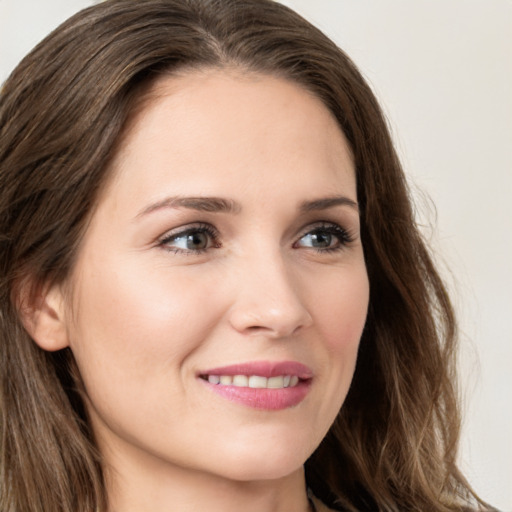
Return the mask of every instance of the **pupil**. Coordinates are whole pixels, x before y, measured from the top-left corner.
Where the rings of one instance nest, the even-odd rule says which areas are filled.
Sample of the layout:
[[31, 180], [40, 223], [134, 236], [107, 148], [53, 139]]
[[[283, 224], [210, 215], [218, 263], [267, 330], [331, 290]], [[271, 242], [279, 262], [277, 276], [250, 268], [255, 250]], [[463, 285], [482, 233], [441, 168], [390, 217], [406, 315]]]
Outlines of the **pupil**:
[[194, 249], [202, 249], [206, 247], [207, 243], [207, 239], [204, 233], [201, 233], [197, 232], [199, 233], [190, 234], [188, 235], [187, 244], [189, 248]]
[[332, 235], [328, 233], [316, 233], [312, 235], [312, 237], [313, 245], [317, 247], [328, 247], [331, 245]]

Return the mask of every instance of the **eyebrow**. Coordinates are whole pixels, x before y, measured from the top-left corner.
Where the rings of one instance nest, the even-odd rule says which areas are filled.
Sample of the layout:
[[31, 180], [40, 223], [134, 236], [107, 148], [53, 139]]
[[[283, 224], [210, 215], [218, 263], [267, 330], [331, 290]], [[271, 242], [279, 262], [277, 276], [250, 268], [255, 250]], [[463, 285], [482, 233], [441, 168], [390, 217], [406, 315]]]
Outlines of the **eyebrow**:
[[300, 207], [300, 211], [305, 212], [317, 211], [329, 209], [338, 206], [348, 206], [354, 209], [358, 212], [359, 210], [358, 203], [350, 198], [343, 196], [332, 196], [330, 197], [322, 198], [310, 201], [305, 201], [301, 203]]
[[[183, 208], [212, 213], [240, 213], [242, 209], [241, 205], [236, 201], [229, 199], [214, 197], [190, 197], [172, 196], [154, 203], [145, 208], [137, 214], [136, 219], [158, 210], [168, 208]], [[300, 204], [299, 210], [304, 213], [329, 209], [338, 206], [348, 206], [358, 211], [358, 205], [356, 201], [344, 196], [333, 196], [309, 201], [305, 201]]]
[[143, 209], [136, 217], [137, 218], [141, 217], [158, 210], [166, 208], [184, 208], [207, 212], [238, 213], [241, 211], [241, 207], [237, 202], [228, 199], [213, 197], [187, 197], [173, 196], [154, 203]]

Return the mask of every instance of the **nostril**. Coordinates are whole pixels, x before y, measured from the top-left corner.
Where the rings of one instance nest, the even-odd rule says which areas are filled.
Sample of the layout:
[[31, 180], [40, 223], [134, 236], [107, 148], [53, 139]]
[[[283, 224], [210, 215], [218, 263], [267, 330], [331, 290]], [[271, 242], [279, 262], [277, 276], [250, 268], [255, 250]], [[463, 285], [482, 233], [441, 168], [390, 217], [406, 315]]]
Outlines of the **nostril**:
[[270, 329], [262, 326], [250, 326], [246, 329], [249, 331], [257, 331], [268, 330]]
[[305, 326], [301, 324], [294, 326], [287, 325], [271, 327], [261, 326], [260, 325], [248, 326], [245, 328], [245, 332], [249, 334], [257, 334], [270, 336], [275, 338], [292, 336], [305, 327]]

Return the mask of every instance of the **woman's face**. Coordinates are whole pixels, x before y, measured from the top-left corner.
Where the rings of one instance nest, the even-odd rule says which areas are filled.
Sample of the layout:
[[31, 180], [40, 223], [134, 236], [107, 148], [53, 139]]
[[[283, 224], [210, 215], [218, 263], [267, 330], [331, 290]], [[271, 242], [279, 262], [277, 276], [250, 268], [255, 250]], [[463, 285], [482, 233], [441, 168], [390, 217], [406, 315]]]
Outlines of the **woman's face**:
[[73, 299], [68, 316], [68, 341], [83, 377], [92, 424], [107, 461], [115, 467], [189, 469], [237, 480], [277, 478], [297, 471], [326, 434], [344, 400], [351, 381], [368, 304], [368, 281], [360, 238], [354, 166], [347, 143], [331, 114], [316, 97], [290, 82], [268, 76], [222, 71], [196, 71], [160, 80], [152, 99], [137, 117], [113, 163], [113, 177], [103, 192], [87, 230], [71, 280]]

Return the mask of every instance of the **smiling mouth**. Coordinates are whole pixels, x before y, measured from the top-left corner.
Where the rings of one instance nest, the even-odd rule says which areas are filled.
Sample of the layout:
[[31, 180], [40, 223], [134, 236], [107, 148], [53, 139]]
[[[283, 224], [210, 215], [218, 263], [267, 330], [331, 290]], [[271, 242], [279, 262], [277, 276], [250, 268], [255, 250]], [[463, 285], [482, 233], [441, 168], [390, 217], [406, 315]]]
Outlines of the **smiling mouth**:
[[296, 375], [281, 375], [268, 377], [257, 375], [217, 375], [211, 374], [209, 375], [200, 375], [202, 379], [207, 381], [211, 384], [219, 386], [229, 386], [245, 388], [262, 389], [280, 389], [296, 387], [300, 382], [307, 379], [301, 379]]
[[212, 391], [224, 399], [250, 408], [269, 411], [283, 410], [296, 406], [305, 399], [310, 390], [314, 375], [312, 370], [308, 367], [295, 361], [255, 361], [251, 362], [208, 369], [203, 371], [198, 374], [199, 379]]

